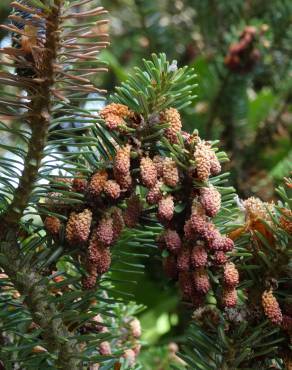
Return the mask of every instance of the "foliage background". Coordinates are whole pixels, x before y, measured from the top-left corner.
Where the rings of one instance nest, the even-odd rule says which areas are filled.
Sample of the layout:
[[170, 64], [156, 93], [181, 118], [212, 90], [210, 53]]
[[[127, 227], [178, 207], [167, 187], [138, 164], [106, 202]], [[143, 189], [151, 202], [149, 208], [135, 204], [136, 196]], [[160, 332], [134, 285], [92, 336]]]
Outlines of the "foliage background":
[[[165, 52], [170, 60], [175, 58], [180, 66], [187, 64], [194, 67], [198, 75], [198, 97], [195, 105], [184, 110], [185, 130], [192, 131], [197, 128], [203, 138], [219, 140], [231, 159], [226, 168], [231, 172], [231, 181], [242, 198], [255, 194], [266, 200], [274, 199], [274, 188], [292, 169], [292, 82], [291, 78], [292, 32], [292, 2], [288, 0], [267, 1], [263, 0], [223, 0], [219, 2], [212, 0], [146, 0], [102, 0], [100, 4], [110, 11], [111, 27], [111, 47], [102, 53], [102, 59], [109, 63], [110, 73], [101, 77], [100, 85], [111, 93], [116, 85], [123, 81], [135, 65], [141, 65], [141, 58], [148, 57], [153, 52]], [[136, 277], [138, 284], [130, 289], [135, 296], [136, 301], [149, 307], [140, 316], [144, 332], [144, 340], [150, 345], [156, 344], [155, 349], [147, 350], [147, 344], [142, 356], [145, 369], [168, 369], [168, 362], [172, 362], [167, 346], [170, 341], [179, 341], [189, 315], [186, 308], [180, 304], [175, 288], [161, 279], [160, 263], [154, 255], [147, 264], [146, 274]], [[260, 52], [261, 57], [257, 64], [248, 73], [232, 73], [225, 67], [224, 61], [231, 43], [237, 42], [244, 28], [251, 25], [256, 27], [259, 35], [255, 46]], [[0, 24], [8, 16], [10, 0], [2, 0], [0, 4]], [[1, 43], [5, 42], [5, 33], [0, 31]], [[0, 141], [6, 141], [7, 137], [1, 137]]]

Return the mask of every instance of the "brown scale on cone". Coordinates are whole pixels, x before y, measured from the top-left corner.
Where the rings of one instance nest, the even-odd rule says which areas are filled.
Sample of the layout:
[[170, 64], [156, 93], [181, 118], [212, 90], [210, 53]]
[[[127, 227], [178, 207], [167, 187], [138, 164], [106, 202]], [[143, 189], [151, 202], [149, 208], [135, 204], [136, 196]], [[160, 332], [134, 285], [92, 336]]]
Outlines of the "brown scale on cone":
[[124, 120], [128, 118], [132, 118], [134, 115], [132, 111], [130, 111], [128, 107], [124, 105], [120, 104], [113, 103], [108, 105], [105, 108], [100, 111], [100, 115], [105, 121], [107, 126], [110, 130], [114, 130], [119, 128], [119, 126], [127, 124]]
[[52, 216], [48, 216], [45, 218], [44, 225], [46, 229], [52, 236], [56, 237], [59, 235], [61, 227], [61, 221], [56, 217]]
[[207, 216], [212, 217], [217, 216], [215, 215], [219, 212], [221, 205], [221, 195], [217, 189], [213, 186], [211, 185], [207, 188], [201, 188], [200, 191], [200, 202], [205, 210]]
[[123, 147], [118, 148], [115, 159], [114, 160], [114, 171], [119, 174], [124, 176], [129, 175], [130, 171], [130, 158], [131, 146], [128, 144]]
[[178, 185], [179, 181], [179, 175], [177, 166], [175, 162], [170, 158], [166, 158], [163, 164], [163, 180], [165, 184], [171, 187], [174, 187]]
[[209, 245], [210, 249], [217, 251], [221, 251], [225, 252], [232, 251], [234, 248], [234, 244], [233, 240], [225, 236], [221, 236], [214, 238]]
[[190, 220], [190, 226], [192, 230], [192, 232], [199, 234], [201, 236], [203, 236], [206, 231], [207, 228], [209, 228], [208, 222], [206, 221], [205, 217], [202, 216], [195, 213], [192, 213]]
[[239, 281], [239, 274], [237, 269], [233, 262], [227, 262], [224, 267], [224, 282], [227, 286], [232, 287], [234, 287], [238, 285]]
[[207, 181], [211, 173], [210, 149], [208, 145], [203, 141], [199, 141], [196, 146], [195, 152], [194, 154], [194, 158], [196, 162], [197, 177], [202, 181]]
[[82, 178], [74, 178], [72, 185], [74, 191], [82, 193], [87, 189], [88, 183], [86, 179]]
[[191, 262], [192, 266], [196, 268], [201, 267], [205, 267], [207, 264], [208, 259], [208, 255], [206, 249], [201, 245], [197, 245], [192, 248], [191, 257]]
[[208, 274], [206, 270], [202, 268], [198, 270], [196, 270], [193, 274], [193, 279], [195, 290], [202, 294], [206, 294], [210, 289], [211, 287]]
[[169, 221], [173, 218], [174, 210], [174, 203], [173, 198], [171, 195], [167, 195], [160, 200], [158, 204], [158, 216], [161, 221]]
[[236, 306], [237, 302], [237, 292], [235, 288], [233, 287], [226, 287], [223, 289], [222, 298], [222, 305], [227, 308], [230, 308]]
[[86, 267], [87, 273], [87, 275], [82, 278], [82, 285], [85, 290], [89, 290], [94, 288], [96, 286], [97, 278], [97, 272], [96, 265], [91, 263], [88, 263]]
[[105, 216], [100, 221], [96, 230], [96, 234], [99, 241], [106, 246], [110, 246], [112, 244], [113, 240], [113, 234], [114, 236], [113, 229], [113, 221], [111, 217], [107, 216]]
[[148, 195], [147, 193], [146, 199], [149, 204], [156, 204], [161, 200], [163, 195], [160, 189], [163, 184], [163, 182], [161, 181], [157, 181], [155, 185], [150, 189], [149, 190]]
[[179, 235], [175, 230], [167, 229], [164, 233], [163, 235], [166, 246], [169, 251], [170, 252], [174, 254], [178, 254], [181, 248], [182, 243]]
[[130, 173], [126, 175], [120, 173], [114, 170], [114, 175], [115, 179], [120, 186], [121, 190], [121, 192], [125, 192], [129, 190], [131, 187], [133, 182]]
[[102, 170], [97, 172], [91, 177], [87, 190], [90, 197], [95, 198], [99, 196], [104, 189], [106, 183], [108, 178], [108, 175], [106, 171], [104, 170]]
[[109, 249], [107, 248], [101, 248], [97, 250], [95, 256], [95, 260], [94, 265], [96, 269], [98, 275], [102, 275], [107, 272], [110, 268], [111, 264], [111, 254]]
[[272, 323], [278, 325], [282, 322], [282, 313], [278, 302], [276, 298], [273, 294], [273, 290], [268, 290], [270, 291], [265, 291], [262, 295], [262, 304], [265, 314]]
[[190, 249], [185, 247], [186, 248], [181, 249], [177, 257], [177, 269], [180, 271], [189, 271], [191, 266], [191, 251]]
[[106, 195], [115, 200], [119, 198], [121, 193], [121, 189], [120, 186], [116, 181], [112, 180], [107, 180], [104, 186], [104, 191]]
[[147, 188], [151, 188], [156, 184], [157, 180], [157, 172], [156, 167], [151, 158], [147, 157], [143, 157], [140, 162], [140, 173], [143, 186], [144, 184]]
[[112, 210], [111, 215], [113, 222], [113, 242], [116, 242], [119, 238], [125, 226], [125, 224], [122, 212], [119, 208], [118, 208], [117, 207]]
[[163, 167], [165, 158], [163, 158], [163, 157], [159, 155], [155, 155], [153, 158], [153, 162], [156, 168], [157, 174], [158, 177], [162, 177], [163, 175]]
[[191, 220], [189, 220], [185, 222], [184, 229], [184, 237], [189, 241], [191, 241], [195, 239], [196, 235], [196, 234], [193, 229]]
[[221, 165], [215, 153], [211, 148], [209, 152], [210, 166], [210, 171], [212, 176], [214, 176], [218, 175], [221, 171], [222, 170]]
[[179, 273], [178, 281], [180, 290], [182, 294], [183, 299], [190, 300], [192, 299], [193, 294], [194, 290], [193, 287], [193, 283], [191, 273], [184, 271], [183, 271]]
[[135, 195], [133, 196], [127, 200], [127, 207], [123, 214], [125, 225], [131, 228], [134, 227], [138, 224], [140, 215], [142, 211], [142, 207], [141, 202], [139, 196]]
[[124, 124], [125, 124], [125, 122], [122, 117], [120, 117], [114, 114], [108, 114], [106, 117], [105, 121], [107, 126], [109, 130], [115, 130], [117, 129]]
[[220, 265], [222, 265], [226, 263], [227, 261], [227, 257], [225, 253], [226, 252], [220, 251], [216, 251], [213, 256], [213, 260], [215, 264]]
[[87, 253], [87, 260], [92, 264], [97, 264], [99, 260], [100, 250], [104, 248], [104, 247], [99, 240], [97, 235], [96, 232], [93, 232], [89, 242]]
[[164, 132], [167, 139], [173, 144], [178, 143], [178, 139], [177, 134], [181, 132], [182, 124], [180, 115], [177, 109], [173, 108], [168, 108], [161, 114], [160, 118], [163, 122], [168, 123], [169, 123], [170, 126]]
[[66, 227], [66, 239], [69, 244], [73, 246], [76, 244], [84, 243], [88, 240], [92, 218], [92, 213], [89, 209], [85, 209], [84, 211], [79, 213], [73, 212], [70, 215]]

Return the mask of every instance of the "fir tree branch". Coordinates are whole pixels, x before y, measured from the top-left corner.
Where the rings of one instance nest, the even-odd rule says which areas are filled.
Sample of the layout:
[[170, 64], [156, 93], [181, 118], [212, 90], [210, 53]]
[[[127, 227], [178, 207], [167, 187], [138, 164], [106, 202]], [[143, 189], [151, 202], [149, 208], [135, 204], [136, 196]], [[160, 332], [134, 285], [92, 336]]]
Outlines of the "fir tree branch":
[[54, 73], [53, 64], [56, 58], [56, 53], [58, 45], [57, 32], [59, 25], [59, 15], [61, 4], [61, 0], [56, 0], [51, 12], [47, 19], [45, 52], [42, 61], [42, 65], [39, 69], [40, 75], [33, 88], [30, 92], [32, 96], [30, 106], [32, 112], [28, 117], [28, 123], [31, 128], [31, 137], [28, 146], [28, 150], [24, 164], [24, 169], [13, 199], [3, 219], [7, 224], [17, 226], [28, 203], [31, 192], [37, 179], [38, 173], [43, 155], [44, 148], [46, 144], [46, 139], [50, 121], [51, 97], [50, 90], [54, 83]]
[[0, 250], [1, 254], [1, 266], [9, 277], [15, 287], [25, 299], [24, 301], [30, 311], [33, 321], [41, 327], [43, 339], [49, 352], [57, 354], [56, 367], [62, 369], [79, 369], [80, 360], [73, 357], [73, 354], [80, 352], [77, 342], [70, 339], [71, 334], [63, 323], [62, 319], [58, 317], [60, 313], [54, 304], [50, 302], [45, 279], [28, 266], [22, 264], [22, 258], [16, 240], [10, 240], [5, 242], [1, 242]]
[[28, 151], [24, 163], [24, 169], [20, 178], [19, 185], [15, 192], [13, 200], [2, 218], [1, 237], [2, 241], [0, 247], [1, 257], [0, 264], [16, 288], [25, 299], [25, 303], [30, 310], [33, 321], [41, 327], [43, 339], [49, 352], [57, 354], [56, 367], [63, 369], [79, 369], [80, 359], [73, 358], [73, 354], [80, 352], [77, 343], [69, 338], [72, 334], [68, 330], [59, 316], [59, 312], [54, 304], [50, 303], [50, 299], [45, 279], [32, 268], [23, 262], [22, 255], [18, 245], [17, 236], [19, 232], [19, 224], [25, 209], [28, 205], [29, 199], [37, 179], [47, 139], [47, 135], [50, 121], [51, 99], [51, 88], [54, 83], [54, 69], [53, 65], [56, 58], [58, 47], [58, 32], [62, 0], [55, 0], [50, 12], [47, 16], [46, 29], [46, 42], [43, 57], [41, 61], [42, 65], [39, 69], [40, 73], [37, 80], [32, 80], [35, 86], [30, 92], [31, 98], [30, 107], [32, 112], [28, 118], [28, 123], [31, 129], [31, 135], [28, 146]]

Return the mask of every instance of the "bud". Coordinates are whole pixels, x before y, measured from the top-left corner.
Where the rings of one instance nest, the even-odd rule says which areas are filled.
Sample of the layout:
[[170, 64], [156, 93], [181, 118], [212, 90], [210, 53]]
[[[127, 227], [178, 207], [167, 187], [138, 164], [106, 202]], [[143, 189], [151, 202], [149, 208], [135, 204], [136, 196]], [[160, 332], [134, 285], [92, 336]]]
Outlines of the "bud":
[[221, 171], [221, 165], [215, 153], [211, 148], [209, 152], [210, 166], [210, 171], [212, 176], [214, 176], [218, 175]]
[[191, 257], [191, 262], [192, 266], [197, 268], [199, 267], [203, 267], [207, 265], [208, 256], [205, 248], [201, 245], [197, 245], [192, 248]]
[[189, 248], [184, 248], [182, 249], [181, 249], [177, 257], [177, 267], [179, 271], [189, 271], [190, 269], [190, 265], [191, 259], [190, 261], [191, 256], [191, 252]]
[[130, 158], [131, 146], [127, 144], [128, 145], [118, 148], [118, 149], [116, 153], [116, 156], [114, 160], [114, 169], [117, 173], [125, 175], [129, 175], [130, 169]]
[[167, 277], [171, 279], [176, 279], [178, 274], [177, 263], [175, 256], [168, 256], [165, 258], [163, 258], [163, 266], [164, 272]]
[[124, 220], [126, 225], [131, 228], [136, 226], [139, 221], [139, 219], [142, 209], [142, 207], [139, 196], [135, 195], [133, 196], [127, 200], [127, 208], [124, 213]]
[[87, 188], [88, 184], [87, 180], [83, 178], [74, 178], [73, 183], [73, 189], [75, 192], [79, 192], [81, 193], [85, 192], [86, 188]]
[[59, 235], [61, 227], [61, 221], [57, 218], [53, 216], [48, 216], [45, 218], [44, 225], [46, 229], [51, 235], [55, 237]]
[[127, 361], [130, 367], [133, 367], [135, 365], [136, 359], [136, 354], [134, 350], [132, 349], [126, 349], [124, 352], [123, 356]]
[[98, 249], [96, 254], [95, 257], [95, 267], [98, 275], [101, 275], [105, 273], [110, 269], [111, 263], [111, 254], [109, 249], [107, 248], [101, 248], [99, 249]]
[[126, 105], [121, 104], [117, 103], [112, 103], [108, 105], [100, 111], [100, 116], [104, 119], [105, 119], [109, 116], [107, 115], [115, 115], [121, 117], [131, 117], [133, 114]]
[[122, 212], [118, 207], [114, 208], [111, 215], [112, 215], [113, 225], [113, 242], [116, 242], [119, 238], [125, 226], [124, 220], [123, 217]]
[[163, 179], [165, 184], [171, 187], [175, 187], [178, 184], [179, 180], [179, 175], [177, 166], [175, 162], [170, 158], [166, 158], [163, 165]]
[[157, 172], [156, 167], [152, 160], [148, 157], [144, 157], [141, 159], [140, 166], [140, 171], [142, 182], [147, 188], [151, 188], [156, 184], [157, 180]]
[[159, 181], [157, 181], [155, 185], [150, 189], [146, 197], [147, 202], [150, 204], [156, 204], [160, 201], [162, 197], [162, 193], [160, 189], [163, 184], [163, 182]]
[[172, 253], [177, 254], [181, 248], [181, 240], [178, 233], [175, 230], [167, 229], [164, 234], [164, 239], [168, 250]]
[[219, 212], [221, 205], [221, 195], [217, 189], [214, 186], [210, 185], [210, 187], [206, 188], [201, 188], [200, 191], [200, 201], [205, 210], [207, 216], [212, 217], [213, 217]]
[[194, 155], [196, 163], [197, 177], [202, 181], [207, 181], [210, 175], [211, 171], [210, 153], [210, 149], [208, 145], [203, 141], [201, 141], [197, 143]]
[[213, 256], [213, 260], [215, 264], [220, 265], [222, 265], [226, 263], [227, 261], [227, 255], [226, 257], [225, 252], [221, 251], [216, 251]]
[[158, 206], [158, 215], [161, 221], [169, 221], [173, 218], [174, 210], [174, 204], [173, 197], [170, 195], [166, 195], [168, 196], [164, 197], [159, 201]]
[[110, 130], [114, 130], [118, 128], [120, 125], [125, 124], [125, 123], [124, 119], [129, 118], [133, 116], [133, 112], [131, 112], [127, 106], [120, 104], [113, 103], [108, 105], [105, 108], [100, 111], [100, 115], [105, 121], [107, 126]]
[[120, 126], [125, 123], [122, 117], [120, 117], [114, 114], [108, 114], [105, 120], [106, 124], [108, 128], [108, 129], [112, 131], [117, 129]]
[[237, 302], [237, 292], [235, 288], [233, 287], [226, 287], [225, 289], [224, 287], [222, 298], [222, 303], [224, 307], [228, 308], [236, 306]]
[[155, 155], [153, 158], [153, 162], [156, 168], [157, 174], [158, 177], [162, 177], [163, 175], [163, 170], [164, 160], [165, 160], [162, 156], [158, 155]]
[[232, 287], [238, 285], [239, 281], [239, 275], [238, 271], [235, 266], [234, 263], [230, 262], [229, 262], [225, 264], [224, 269], [224, 281], [227, 286]]
[[142, 333], [141, 332], [141, 326], [140, 321], [136, 318], [135, 318], [129, 323], [130, 327], [131, 335], [135, 338], [140, 338]]
[[177, 134], [180, 133], [182, 126], [180, 115], [177, 109], [173, 108], [167, 108], [161, 115], [161, 120], [170, 125], [165, 131], [165, 135], [168, 140], [173, 144], [178, 143], [178, 139]]
[[191, 220], [189, 220], [185, 222], [184, 229], [184, 235], [187, 240], [191, 241], [196, 237], [196, 233], [194, 231], [192, 227], [192, 224]]
[[212, 243], [216, 240], [221, 240], [222, 237], [219, 231], [220, 230], [217, 230], [214, 224], [210, 222], [206, 222], [205, 227], [201, 235], [208, 245], [209, 248], [212, 249]]
[[89, 290], [94, 288], [96, 284], [97, 278], [97, 272], [96, 265], [91, 263], [88, 263], [86, 267], [88, 275], [83, 277], [82, 280], [82, 285], [85, 290]]
[[191, 274], [188, 272], [184, 271], [179, 273], [179, 277], [178, 280], [181, 293], [182, 293], [183, 299], [190, 300], [191, 300], [193, 293], [193, 284]]
[[282, 321], [282, 313], [277, 300], [273, 294], [273, 290], [268, 290], [270, 291], [265, 291], [262, 295], [262, 304], [265, 314], [273, 324], [279, 325]]
[[99, 351], [101, 355], [106, 356], [111, 355], [112, 351], [111, 353], [111, 346], [109, 342], [107, 341], [103, 341], [105, 342], [101, 342], [99, 346]]
[[111, 198], [116, 200], [117, 199], [120, 197], [121, 190], [120, 186], [116, 181], [112, 180], [107, 180], [104, 186], [104, 192]]
[[283, 229], [289, 234], [292, 234], [292, 211], [288, 209], [284, 208], [283, 210], [282, 208], [282, 214], [279, 220], [280, 226]]
[[124, 191], [128, 191], [131, 187], [132, 183], [132, 178], [130, 174], [130, 173], [126, 175], [120, 173], [114, 170], [114, 175], [117, 182], [120, 185], [121, 191], [126, 192]]
[[218, 251], [229, 252], [227, 251], [232, 251], [234, 248], [234, 244], [233, 240], [225, 236], [219, 236], [210, 241], [209, 245], [210, 249]]
[[34, 347], [33, 346], [32, 352], [35, 353], [41, 353], [48, 352], [46, 351], [48, 350], [43, 347], [38, 345]]
[[66, 239], [69, 244], [72, 245], [78, 244], [86, 242], [89, 236], [91, 223], [92, 219], [92, 213], [89, 209], [85, 209], [83, 212], [79, 213], [71, 212], [69, 219], [66, 226]]
[[251, 197], [243, 201], [243, 206], [244, 206], [247, 218], [254, 219], [252, 220], [260, 219], [258, 218], [263, 219], [267, 221], [271, 220], [270, 212], [269, 214], [268, 209], [272, 214], [273, 212], [273, 203], [269, 203], [263, 202], [258, 198], [254, 197]]
[[97, 235], [98, 238], [100, 242], [107, 246], [111, 245], [113, 241], [113, 221], [111, 217], [105, 216], [107, 217], [103, 217], [99, 223], [96, 231]]
[[194, 232], [202, 236], [206, 229], [208, 223], [207, 222], [205, 218], [195, 213], [192, 213], [190, 220], [191, 227], [193, 231]]
[[207, 271], [204, 269], [198, 269], [200, 270], [196, 270], [193, 274], [193, 278], [195, 289], [200, 293], [205, 294], [210, 290], [211, 286], [210, 287], [209, 277]]
[[100, 256], [100, 250], [104, 248], [104, 247], [98, 239], [98, 237], [96, 231], [94, 230], [90, 239], [88, 248], [87, 253], [87, 257], [89, 262], [93, 264], [97, 264], [99, 262]]
[[91, 177], [88, 188], [87, 189], [88, 193], [91, 197], [95, 198], [100, 195], [100, 194], [103, 190], [107, 180], [108, 176], [107, 172], [104, 170], [102, 170], [97, 172]]

